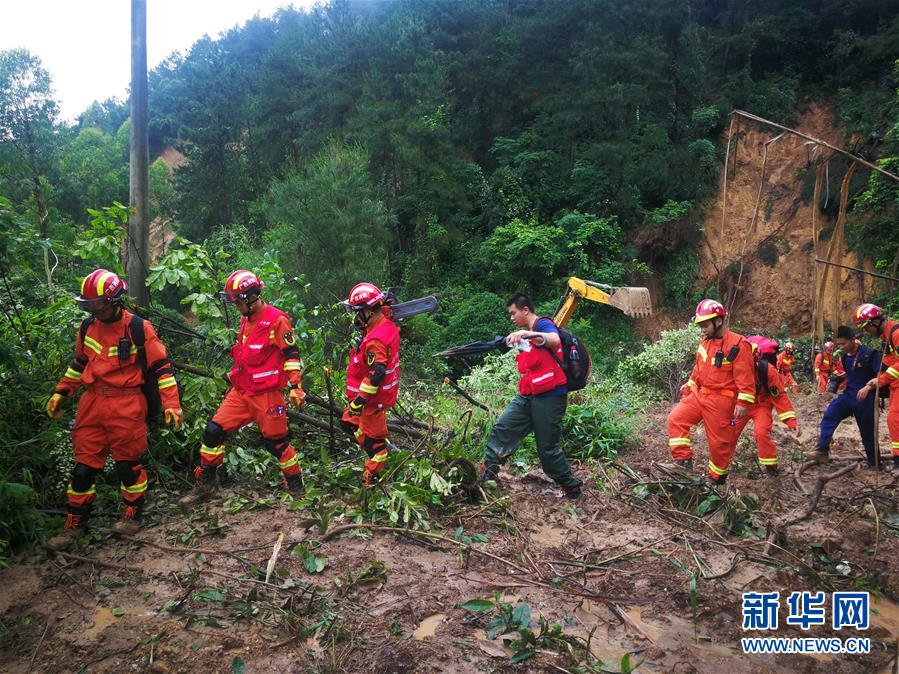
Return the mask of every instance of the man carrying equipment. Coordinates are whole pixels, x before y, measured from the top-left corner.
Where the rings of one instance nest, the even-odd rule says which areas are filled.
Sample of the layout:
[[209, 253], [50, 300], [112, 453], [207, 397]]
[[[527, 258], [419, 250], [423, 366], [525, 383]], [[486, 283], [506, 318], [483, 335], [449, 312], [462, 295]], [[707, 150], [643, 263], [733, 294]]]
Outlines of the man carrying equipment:
[[374, 477], [382, 471], [388, 456], [388, 431], [386, 418], [387, 412], [396, 403], [400, 372], [400, 330], [391, 319], [390, 309], [385, 303], [386, 295], [376, 286], [370, 283], [358, 283], [350, 292], [343, 305], [353, 314], [354, 327], [361, 332], [361, 342], [350, 352], [347, 370], [346, 393], [349, 402], [343, 413], [341, 423], [344, 430], [353, 435], [368, 457], [364, 464], [364, 486], [370, 486]]
[[697, 305], [693, 322], [699, 326], [703, 336], [697, 351], [696, 361], [689, 380], [681, 389], [681, 399], [672, 410], [668, 418], [669, 446], [676, 463], [687, 469], [692, 469], [691, 427], [702, 421], [706, 429], [709, 445], [708, 479], [713, 486], [724, 485], [736, 443], [735, 424], [748, 415], [749, 408], [756, 402], [755, 388], [756, 384], [751, 346], [744, 337], [727, 329], [724, 318], [727, 314], [725, 307], [715, 300], [704, 299]]
[[113, 533], [131, 535], [138, 533], [148, 480], [141, 458], [147, 446], [147, 430], [148, 402], [141, 387], [150, 379], [155, 378], [167, 422], [179, 428], [183, 420], [176, 381], [164, 346], [150, 323], [124, 309], [121, 303], [128, 285], [113, 272], [98, 268], [86, 277], [75, 300], [79, 307], [92, 315], [81, 323], [75, 346], [75, 355], [46, 406], [47, 415], [57, 420], [62, 414], [61, 401], [74, 396], [82, 384], [86, 389], [79, 401], [72, 436], [75, 466], [67, 492], [67, 515], [64, 531], [48, 541], [47, 546], [54, 550], [66, 550], [84, 530], [96, 493], [94, 484], [97, 473], [103, 469], [108, 455], [112, 454], [125, 506], [121, 519], [112, 526]]
[[883, 355], [882, 372], [876, 377], [871, 379], [857, 394], [858, 401], [863, 401], [876, 388], [888, 389], [890, 400], [887, 422], [891, 443], [894, 468], [899, 468], [899, 399], [899, 348], [899, 323], [885, 317], [880, 307], [867, 303], [856, 308], [853, 314], [854, 323], [869, 334], [878, 336], [882, 341]]
[[[841, 363], [837, 370], [845, 373], [846, 389], [828, 404], [821, 421], [817, 448], [805, 455], [810, 459], [822, 464], [830, 461], [829, 454], [831, 440], [838, 425], [849, 416], [854, 416], [858, 427], [866, 454], [869, 467], [875, 467], [874, 426], [874, 397], [866, 399], [867, 395], [861, 393], [872, 378], [876, 376], [880, 366], [880, 353], [860, 344], [850, 326], [838, 326], [835, 341], [841, 352]], [[831, 390], [835, 390], [836, 382], [831, 382]]]
[[750, 406], [747, 415], [735, 421], [735, 432], [737, 440], [751, 418], [753, 422], [759, 462], [768, 476], [777, 476], [779, 472], [776, 446], [771, 438], [772, 420], [772, 411], [777, 410], [778, 419], [799, 437], [801, 433], [797, 420], [793, 405], [783, 387], [783, 382], [773, 363], [776, 357], [777, 342], [762, 336], [753, 336], [746, 339], [752, 344], [755, 365], [756, 381], [756, 403]]
[[217, 468], [224, 462], [226, 436], [251, 423], [256, 423], [262, 435], [264, 447], [278, 461], [287, 491], [298, 496], [303, 490], [300, 467], [295, 449], [289, 441], [285, 399], [281, 389], [289, 386], [289, 401], [298, 408], [302, 406], [305, 395], [302, 389], [300, 355], [289, 318], [285, 313], [265, 302], [260, 296], [265, 284], [253, 273], [242, 269], [231, 273], [226, 282], [222, 296], [232, 302], [242, 316], [236, 342], [230, 351], [235, 362], [228, 376], [231, 386], [218, 410], [203, 432], [199, 466], [195, 469], [196, 483], [193, 489], [178, 501], [184, 505], [192, 505], [208, 498], [214, 491]]

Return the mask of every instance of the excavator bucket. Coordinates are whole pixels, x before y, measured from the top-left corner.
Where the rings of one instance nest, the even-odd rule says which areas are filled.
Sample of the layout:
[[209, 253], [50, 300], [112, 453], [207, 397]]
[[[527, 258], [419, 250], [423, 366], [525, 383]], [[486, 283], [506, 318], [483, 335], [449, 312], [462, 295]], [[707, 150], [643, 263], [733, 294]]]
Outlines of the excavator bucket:
[[629, 316], [636, 318], [646, 317], [652, 314], [651, 300], [648, 288], [642, 287], [619, 287], [603, 286], [610, 297], [610, 304]]

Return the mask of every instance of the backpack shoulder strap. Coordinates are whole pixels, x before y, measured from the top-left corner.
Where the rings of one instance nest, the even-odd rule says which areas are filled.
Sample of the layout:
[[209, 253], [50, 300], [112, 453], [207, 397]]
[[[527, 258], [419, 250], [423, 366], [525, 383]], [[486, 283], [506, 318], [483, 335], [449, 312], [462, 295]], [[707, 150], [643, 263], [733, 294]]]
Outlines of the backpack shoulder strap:
[[131, 339], [137, 350], [137, 358], [140, 365], [145, 373], [148, 369], [145, 343], [146, 337], [144, 327], [145, 320], [136, 314], [132, 316], [129, 325], [129, 332]]
[[94, 320], [93, 316], [83, 319], [80, 325], [79, 332], [81, 342], [83, 343], [87, 332], [90, 326]]

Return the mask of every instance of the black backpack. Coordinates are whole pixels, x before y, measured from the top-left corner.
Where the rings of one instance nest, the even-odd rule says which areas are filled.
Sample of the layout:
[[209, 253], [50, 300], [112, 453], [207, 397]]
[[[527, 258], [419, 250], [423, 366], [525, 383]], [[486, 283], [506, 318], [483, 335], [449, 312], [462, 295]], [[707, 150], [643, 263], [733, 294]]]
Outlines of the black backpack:
[[567, 379], [566, 386], [569, 392], [583, 389], [587, 386], [591, 365], [591, 361], [588, 349], [582, 340], [566, 329], [556, 326], [559, 332], [563, 355], [561, 362], [552, 349], [547, 348], [550, 354], [563, 370]]
[[[144, 377], [144, 382], [141, 386], [141, 390], [147, 402], [147, 413], [146, 420], [149, 425], [155, 426], [163, 409], [158, 387], [158, 372], [148, 367], [145, 344], [144, 318], [133, 314], [128, 329], [128, 337], [137, 350], [137, 360], [141, 367]], [[82, 321], [80, 328], [80, 337], [83, 344], [88, 329], [94, 319], [90, 317]]]

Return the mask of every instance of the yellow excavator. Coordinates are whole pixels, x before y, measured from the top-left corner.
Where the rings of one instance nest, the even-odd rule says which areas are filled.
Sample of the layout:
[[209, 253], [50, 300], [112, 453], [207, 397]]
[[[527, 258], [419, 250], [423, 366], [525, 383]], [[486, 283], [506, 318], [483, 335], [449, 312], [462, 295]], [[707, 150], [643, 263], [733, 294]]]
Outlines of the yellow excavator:
[[[567, 283], [566, 291], [552, 319], [559, 328], [565, 327], [581, 300], [588, 300], [613, 306], [629, 316], [636, 318], [649, 316], [652, 312], [650, 293], [646, 287], [618, 287], [570, 277]], [[498, 336], [492, 339], [478, 341], [448, 349], [434, 355], [438, 357], [450, 357], [480, 354], [505, 346], [505, 336]]]

